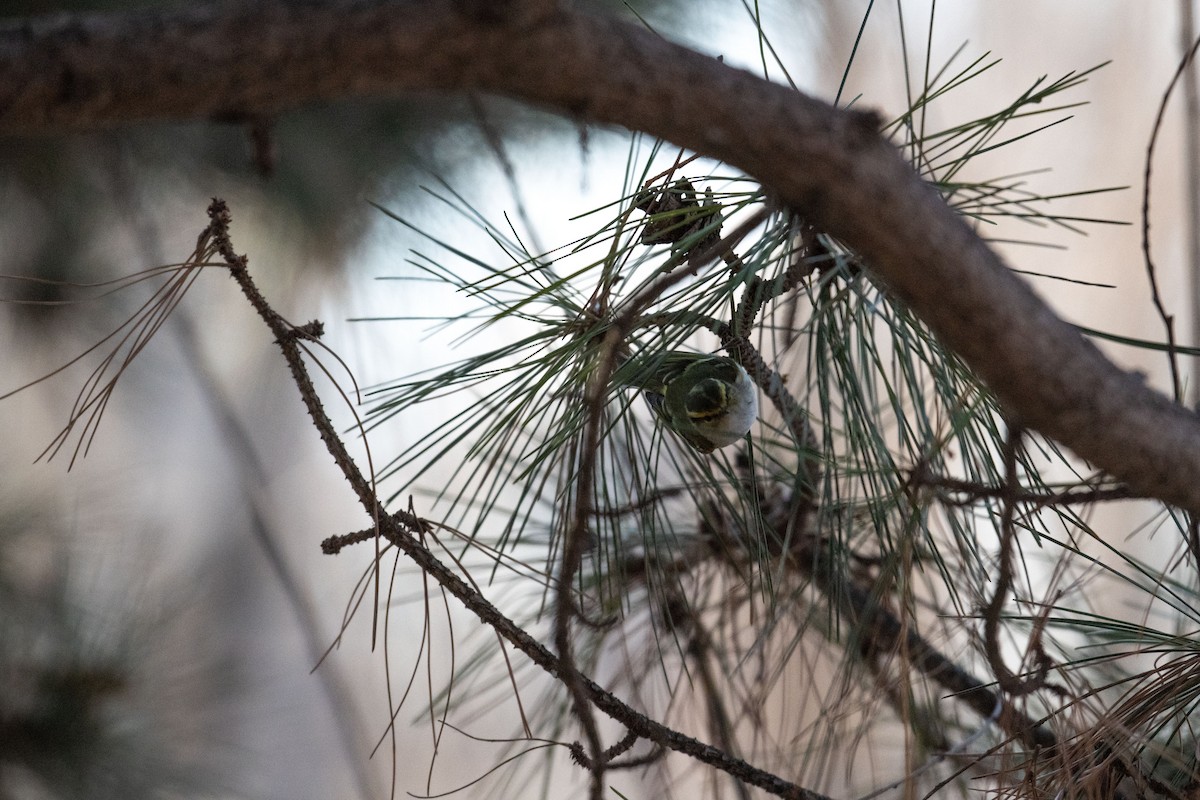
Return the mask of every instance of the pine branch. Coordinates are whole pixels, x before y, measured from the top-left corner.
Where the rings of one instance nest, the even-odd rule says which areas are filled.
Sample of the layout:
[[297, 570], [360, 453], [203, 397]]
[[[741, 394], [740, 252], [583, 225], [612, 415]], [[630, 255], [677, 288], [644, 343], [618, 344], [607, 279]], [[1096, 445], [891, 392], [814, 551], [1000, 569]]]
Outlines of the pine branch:
[[[235, 252], [227, 231], [232, 217], [222, 200], [214, 200], [209, 209], [211, 224], [201, 237], [202, 242], [211, 241], [214, 250], [224, 259], [235, 281], [276, 339], [309, 414], [331, 456], [378, 527], [379, 534], [411, 558], [423, 572], [542, 669], [564, 683], [592, 706], [621, 723], [633, 734], [727, 772], [732, 777], [788, 800], [824, 800], [824, 796], [771, 774], [725, 752], [669, 728], [640, 713], [579, 672], [568, 656], [551, 652], [451, 570], [423, 545], [417, 536], [428, 523], [408, 512], [388, 514], [376, 494], [371, 481], [360, 471], [325, 412], [306, 368], [299, 342], [316, 336], [319, 322], [295, 329], [274, 310], [250, 277], [247, 258]], [[345, 538], [323, 543], [324, 552], [333, 552], [351, 540]]]
[[1112, 363], [1044, 304], [911, 169], [879, 131], [880, 121], [872, 114], [844, 111], [676, 45], [616, 18], [539, 8], [541, 13], [519, 13], [515, 0], [496, 21], [443, 2], [370, 2], [366, 0], [58, 17], [24, 23], [0, 34], [0, 132], [30, 134], [104, 127], [150, 119], [259, 118], [315, 102], [425, 90], [480, 90], [513, 96], [581, 119], [642, 130], [729, 163], [762, 180], [782, 202], [849, 246], [987, 382], [1021, 424], [1051, 436], [1135, 490], [1200, 513], [1200, 420]]

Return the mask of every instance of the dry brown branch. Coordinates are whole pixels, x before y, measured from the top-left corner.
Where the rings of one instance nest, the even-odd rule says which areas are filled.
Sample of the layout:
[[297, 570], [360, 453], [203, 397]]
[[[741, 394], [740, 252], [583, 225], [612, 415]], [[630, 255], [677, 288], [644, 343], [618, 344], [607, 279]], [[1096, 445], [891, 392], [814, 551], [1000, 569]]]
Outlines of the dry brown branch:
[[1026, 676], [1019, 676], [1008, 668], [1001, 651], [1000, 636], [1001, 616], [1013, 583], [1013, 550], [1016, 536], [1017, 494], [1019, 487], [1017, 459], [1024, 433], [1018, 426], [1010, 426], [1003, 452], [1005, 491], [1002, 497], [1000, 539], [996, 584], [991, 597], [984, 609], [984, 648], [990, 665], [1001, 689], [1016, 698], [1048, 687], [1046, 678], [1054, 664], [1037, 643], [1039, 636], [1031, 637], [1032, 659], [1037, 667]]
[[[579, 672], [567, 656], [554, 654], [499, 610], [432, 553], [418, 538], [427, 523], [409, 512], [386, 513], [369, 479], [360, 471], [326, 413], [306, 368], [300, 343], [306, 334], [290, 325], [266, 300], [249, 274], [247, 257], [237, 254], [229, 238], [230, 213], [222, 200], [214, 200], [208, 211], [212, 222], [200, 240], [213, 242], [213, 249], [226, 263], [236, 282], [277, 341], [310, 417], [326, 447], [363, 506], [376, 523], [379, 534], [393, 544], [448, 593], [541, 668], [567, 686], [589, 711], [596, 709], [624, 725], [630, 733], [725, 771], [733, 778], [788, 800], [823, 800], [824, 796], [796, 785], [718, 749], [683, 734], [641, 714]], [[325, 552], [334, 552], [357, 537], [353, 534], [324, 542]], [[602, 774], [606, 767], [603, 752], [591, 763], [592, 774]], [[632, 315], [641, 311], [635, 303], [628, 311]], [[669, 287], [665, 280], [659, 286]]]
[[744, 169], [813, 224], [845, 242], [986, 381], [1023, 425], [1047, 434], [1140, 492], [1200, 513], [1200, 420], [1109, 361], [1093, 345], [1051, 311], [911, 169], [879, 132], [877, 117], [843, 110], [676, 45], [620, 19], [508, 2], [500, 15], [466, 13], [471, 4], [408, 0], [333, 0], [324, 3], [209, 6], [181, 11], [62, 16], [22, 23], [0, 33], [0, 133], [38, 134], [108, 127], [153, 119], [260, 118], [321, 101], [419, 91], [486, 90], [531, 102], [590, 123], [615, 124], [647, 132]]

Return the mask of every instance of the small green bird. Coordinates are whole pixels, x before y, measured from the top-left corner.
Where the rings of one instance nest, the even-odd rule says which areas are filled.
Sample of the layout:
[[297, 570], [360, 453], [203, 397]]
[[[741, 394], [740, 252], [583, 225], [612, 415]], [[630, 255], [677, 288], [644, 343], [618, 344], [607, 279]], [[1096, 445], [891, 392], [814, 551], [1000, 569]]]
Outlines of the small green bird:
[[628, 361], [613, 378], [616, 383], [641, 389], [646, 400], [661, 422], [702, 454], [740, 441], [750, 430], [758, 414], [757, 389], [746, 370], [731, 358], [678, 351], [670, 351], [647, 358], [639, 363]]

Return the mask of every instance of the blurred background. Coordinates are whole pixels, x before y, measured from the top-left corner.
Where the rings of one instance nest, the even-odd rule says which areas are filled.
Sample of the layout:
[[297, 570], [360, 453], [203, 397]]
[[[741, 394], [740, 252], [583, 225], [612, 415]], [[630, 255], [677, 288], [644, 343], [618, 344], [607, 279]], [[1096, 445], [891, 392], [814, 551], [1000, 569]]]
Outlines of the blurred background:
[[[320, 540], [370, 525], [308, 423], [277, 349], [232, 282], [206, 273], [122, 380], [85, 455], [71, 463], [73, 441], [51, 461], [33, 462], [64, 426], [94, 360], [3, 399], [0, 415], [0, 798], [113, 797], [347, 798], [388, 796], [393, 763], [387, 742], [371, 757], [389, 722], [383, 647], [371, 652], [370, 614], [359, 612], [317, 674], [313, 667], [334, 639], [372, 552], [360, 546], [333, 558], [320, 555]], [[0, 147], [0, 274], [91, 284], [186, 258], [205, 224], [209, 198], [225, 198], [234, 216], [233, 241], [276, 308], [295, 323], [322, 319], [328, 344], [365, 387], [443, 363], [463, 353], [419, 325], [376, 318], [455, 313], [466, 301], [440, 288], [378, 279], [413, 274], [405, 259], [425, 240], [372, 207], [373, 201], [469, 252], [487, 251], [487, 239], [427, 192], [457, 193], [489, 220], [509, 218], [534, 249], [556, 247], [587, 228], [569, 218], [616, 199], [629, 150], [625, 131], [588, 129], [500, 99], [425, 97], [304, 109], [270, 122], [265, 150], [246, 126], [213, 122], [149, 125], [97, 134], [3, 140]], [[941, 125], [989, 112], [1036, 81], [1111, 62], [1070, 94], [1073, 118], [997, 155], [995, 175], [1053, 168], [1028, 178], [1045, 192], [1131, 187], [1068, 201], [1068, 213], [1131, 224], [995, 232], [992, 239], [1036, 239], [1046, 246], [997, 244], [1015, 268], [1115, 286], [1111, 289], [1030, 278], [1069, 321], [1134, 337], [1162, 339], [1142, 263], [1139, 219], [1145, 154], [1157, 107], [1182, 55], [1183, 4], [1082, 0], [963, 0], [938, 5], [931, 39], [933, 62], [944, 61], [963, 43], [967, 60], [988, 52], [1002, 63], [931, 114], [946, 113]], [[60, 367], [107, 335], [150, 295], [146, 286], [80, 303], [94, 292], [4, 280], [0, 297], [48, 304], [0, 304], [0, 394], [21, 387]], [[761, 23], [795, 83], [821, 98], [834, 98], [868, 1], [762, 0]], [[1155, 159], [1151, 234], [1164, 293], [1184, 343], [1191, 344], [1191, 297], [1184, 97], [1173, 97]], [[907, 108], [903, 41], [913, 70], [923, 62], [930, 3], [902, 0], [873, 9], [843, 96], [894, 116]], [[756, 24], [741, 2], [631, 1], [592, 4], [608, 13], [637, 14], [665, 36], [761, 73]], [[432, 750], [429, 720], [415, 722], [416, 702], [399, 713], [398, 791], [425, 792]], [[463, 737], [444, 737], [430, 792], [451, 790], [483, 774], [495, 751]], [[393, 643], [420, 639], [420, 605], [395, 608], [388, 622], [394, 680], [403, 686], [413, 665]], [[375, 459], [388, 459], [424, 432], [429, 420], [403, 415], [370, 436]], [[6, 3], [0, 9], [8, 20], [63, 11], [117, 9], [147, 3]], [[1113, 344], [1111, 356], [1167, 390], [1165, 360]], [[655, 797], [633, 774], [611, 776], [628, 798]], [[344, 429], [353, 418], [326, 380], [326, 404]], [[493, 709], [493, 735], [511, 734], [512, 710]], [[419, 579], [402, 574], [395, 597], [420, 597]], [[425, 643], [436, 664], [449, 658], [445, 639]], [[498, 790], [486, 780], [456, 796], [494, 796]]]

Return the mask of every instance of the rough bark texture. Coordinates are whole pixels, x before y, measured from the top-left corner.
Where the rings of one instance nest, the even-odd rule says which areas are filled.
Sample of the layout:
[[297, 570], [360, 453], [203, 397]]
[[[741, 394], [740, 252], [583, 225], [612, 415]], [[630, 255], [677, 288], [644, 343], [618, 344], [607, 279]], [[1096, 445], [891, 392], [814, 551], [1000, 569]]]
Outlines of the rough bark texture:
[[910, 169], [895, 149], [878, 136], [872, 116], [844, 111], [675, 45], [620, 20], [555, 10], [551, 3], [510, 0], [494, 8], [469, 0], [455, 2], [365, 1], [210, 7], [185, 11], [42, 19], [0, 32], [0, 134], [58, 133], [160, 119], [194, 119], [270, 115], [315, 102], [416, 91], [482, 90], [525, 100], [591, 123], [616, 124], [650, 133], [740, 167], [814, 222], [853, 247], [889, 286], [980, 374], [1024, 425], [1037, 429], [1144, 493], [1200, 512], [1200, 419], [1108, 362], [1091, 343], [1054, 315]]

